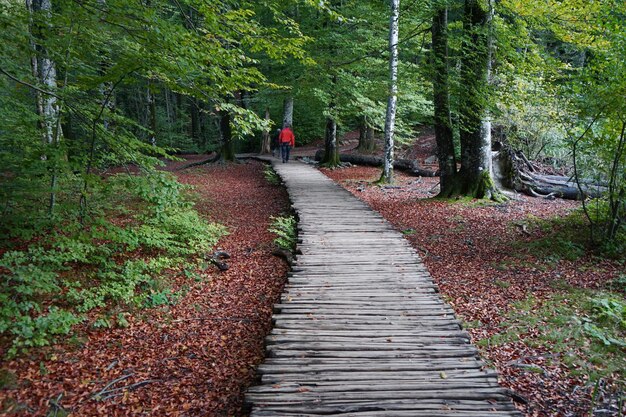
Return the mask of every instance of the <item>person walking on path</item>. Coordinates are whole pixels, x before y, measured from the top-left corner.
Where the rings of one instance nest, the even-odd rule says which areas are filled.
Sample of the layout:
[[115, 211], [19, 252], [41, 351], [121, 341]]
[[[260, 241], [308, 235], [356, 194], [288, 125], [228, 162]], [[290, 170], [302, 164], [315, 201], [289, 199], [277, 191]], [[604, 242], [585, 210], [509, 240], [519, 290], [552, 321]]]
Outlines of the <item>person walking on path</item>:
[[290, 125], [286, 125], [280, 133], [279, 137], [279, 141], [281, 149], [282, 162], [286, 164], [289, 160], [290, 151], [295, 145], [295, 136], [292, 130]]

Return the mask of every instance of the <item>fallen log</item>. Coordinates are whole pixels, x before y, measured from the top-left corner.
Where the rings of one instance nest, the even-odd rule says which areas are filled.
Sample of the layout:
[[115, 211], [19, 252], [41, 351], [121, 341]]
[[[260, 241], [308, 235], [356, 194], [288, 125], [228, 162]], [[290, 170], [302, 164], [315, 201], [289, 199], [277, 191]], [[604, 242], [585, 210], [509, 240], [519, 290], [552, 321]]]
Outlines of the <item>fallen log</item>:
[[[394, 169], [402, 171], [408, 174], [416, 176], [431, 177], [438, 176], [437, 172], [432, 171], [420, 168], [416, 160], [399, 159], [394, 161], [393, 165]], [[369, 166], [382, 167], [383, 163], [383, 158], [369, 155], [349, 154], [339, 154], [340, 161], [362, 166]], [[315, 155], [315, 161], [321, 161], [324, 153], [323, 150], [318, 150]]]
[[511, 189], [534, 197], [551, 198], [560, 198], [574, 200], [581, 200], [584, 196], [595, 197], [601, 196], [606, 190], [605, 186], [586, 179], [579, 180], [580, 186], [572, 177], [549, 175], [542, 175], [535, 172], [534, 168], [521, 151], [515, 151], [510, 147], [504, 144], [499, 151], [493, 153], [494, 179], [498, 182], [500, 187]]

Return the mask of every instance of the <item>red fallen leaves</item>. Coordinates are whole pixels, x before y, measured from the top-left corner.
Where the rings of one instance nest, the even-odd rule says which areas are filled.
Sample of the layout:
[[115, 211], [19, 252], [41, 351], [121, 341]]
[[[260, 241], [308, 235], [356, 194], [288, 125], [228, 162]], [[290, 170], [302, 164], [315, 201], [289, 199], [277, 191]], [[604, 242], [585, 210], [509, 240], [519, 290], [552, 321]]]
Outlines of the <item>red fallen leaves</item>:
[[[187, 292], [177, 305], [133, 312], [127, 319], [130, 325], [127, 329], [84, 330], [83, 338], [7, 362], [2, 365], [17, 376], [16, 387], [0, 391], [0, 409], [18, 416], [46, 416], [50, 410], [67, 410], [74, 416], [240, 416], [244, 390], [255, 376], [255, 366], [264, 358], [263, 337], [270, 330], [272, 308], [281, 293], [287, 270], [285, 262], [271, 254], [273, 235], [267, 231], [271, 215], [278, 215], [288, 207], [286, 191], [264, 181], [262, 163], [251, 162], [245, 164], [204, 166], [176, 173], [182, 182], [194, 185], [199, 195], [196, 208], [212, 220], [228, 225], [230, 234], [220, 241], [219, 247], [230, 253], [229, 271], [219, 272], [212, 265], [205, 271], [196, 271], [201, 277], [199, 283], [176, 272], [164, 278], [172, 282], [176, 290], [185, 288]], [[178, 162], [169, 167], [183, 165], [187, 162]]]
[[[419, 178], [409, 177], [400, 172], [395, 172], [397, 183], [394, 187], [377, 187], [370, 184], [381, 176], [378, 168], [354, 167], [347, 169], [322, 171], [370, 205], [400, 230], [407, 232], [406, 237], [419, 252], [445, 298], [465, 322], [480, 322], [480, 327], [467, 329], [475, 342], [503, 331], [503, 315], [511, 309], [514, 301], [526, 299], [531, 294], [544, 303], [555, 290], [552, 284], [564, 281], [575, 287], [596, 288], [617, 277], [620, 267], [607, 261], [593, 261], [594, 268], [579, 268], [592, 262], [585, 258], [575, 261], [560, 260], [553, 268], [539, 268], [532, 253], [515, 253], [511, 246], [515, 241], [537, 239], [540, 235], [528, 236], [520, 228], [510, 225], [532, 215], [541, 218], [550, 218], [562, 215], [577, 207], [578, 203], [564, 200], [549, 201], [524, 197], [504, 204], [485, 206], [458, 204], [426, 199], [433, 196], [439, 182], [439, 178]], [[517, 405], [528, 416], [572, 416], [587, 415], [590, 408], [590, 395], [592, 391], [585, 376], [573, 376], [567, 369], [562, 358], [523, 342], [532, 338], [542, 330], [536, 326], [527, 334], [519, 334], [520, 341], [484, 348], [483, 353], [497, 368], [502, 384], [529, 400], [526, 406]]]

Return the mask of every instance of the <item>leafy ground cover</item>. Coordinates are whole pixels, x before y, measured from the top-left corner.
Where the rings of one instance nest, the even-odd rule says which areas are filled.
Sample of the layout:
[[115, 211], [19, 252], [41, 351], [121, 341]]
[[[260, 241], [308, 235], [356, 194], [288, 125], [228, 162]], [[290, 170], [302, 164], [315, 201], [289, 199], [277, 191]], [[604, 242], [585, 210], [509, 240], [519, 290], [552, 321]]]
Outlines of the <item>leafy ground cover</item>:
[[419, 252], [446, 300], [453, 306], [488, 362], [498, 370], [503, 385], [517, 393], [517, 405], [528, 416], [583, 416], [592, 414], [597, 416], [620, 415], [618, 409], [623, 407], [626, 360], [626, 318], [624, 294], [624, 259], [601, 259], [585, 249], [584, 238], [572, 240], [572, 223], [576, 223], [578, 203], [564, 200], [548, 200], [523, 197], [500, 204], [487, 204], [469, 200], [446, 201], [431, 199], [438, 190], [438, 179], [409, 177], [397, 172], [397, 182], [394, 186], [380, 187], [373, 184], [381, 176], [378, 168], [352, 167], [323, 172], [377, 210], [400, 230]]
[[[94, 326], [94, 319], [76, 326], [74, 336], [52, 346], [35, 349], [3, 362], [0, 368], [0, 415], [48, 416], [200, 415], [227, 416], [240, 415], [244, 390], [254, 377], [255, 367], [263, 358], [263, 337], [270, 330], [272, 307], [282, 290], [287, 269], [286, 262], [272, 255], [276, 235], [268, 231], [272, 226], [272, 216], [279, 216], [288, 210], [287, 195], [280, 186], [270, 184], [264, 177], [264, 166], [256, 161], [233, 165], [205, 166], [178, 172], [179, 181], [196, 187], [195, 207], [202, 217], [226, 226], [229, 233], [218, 242], [218, 248], [229, 253], [228, 270], [221, 272], [209, 262], [198, 267], [185, 266], [163, 270], [159, 278], [169, 290], [167, 299], [155, 300], [151, 309], [129, 309], [122, 317], [114, 317], [114, 325]], [[4, 359], [11, 346], [3, 339], [0, 353]], [[182, 161], [167, 166], [172, 170], [188, 162]]]

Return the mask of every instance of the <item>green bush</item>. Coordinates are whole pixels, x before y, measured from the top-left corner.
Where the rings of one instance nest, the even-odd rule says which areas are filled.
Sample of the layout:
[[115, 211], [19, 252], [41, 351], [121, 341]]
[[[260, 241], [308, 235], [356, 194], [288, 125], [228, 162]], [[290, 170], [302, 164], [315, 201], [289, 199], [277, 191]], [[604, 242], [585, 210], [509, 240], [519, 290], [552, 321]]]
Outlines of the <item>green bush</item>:
[[[117, 175], [107, 184], [109, 201], [98, 206], [103, 216], [88, 219], [88, 225], [69, 222], [40, 238], [26, 249], [5, 252], [0, 261], [0, 333], [11, 341], [9, 357], [32, 347], [43, 346], [54, 342], [56, 337], [70, 333], [73, 325], [84, 319], [83, 314], [95, 308], [108, 308], [112, 303], [136, 308], [175, 303], [179, 295], [172, 294], [166, 284], [155, 288], [155, 279], [164, 269], [201, 259], [226, 232], [223, 226], [209, 223], [196, 212], [188, 196], [188, 189], [167, 173], [149, 172], [144, 175]], [[104, 313], [93, 323], [93, 327], [111, 327], [113, 321]], [[124, 219], [124, 225], [114, 224], [109, 220], [119, 215]], [[127, 322], [124, 316], [118, 323]]]

